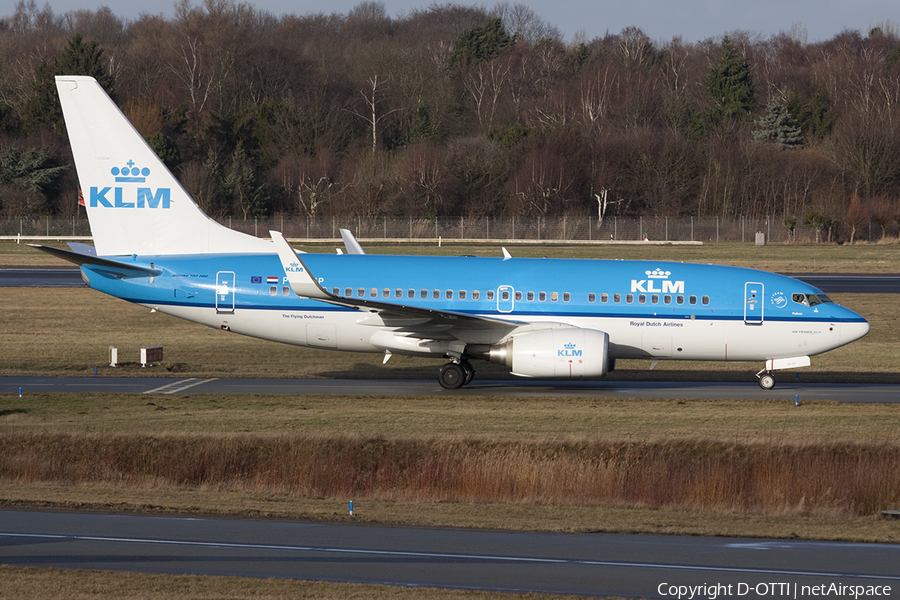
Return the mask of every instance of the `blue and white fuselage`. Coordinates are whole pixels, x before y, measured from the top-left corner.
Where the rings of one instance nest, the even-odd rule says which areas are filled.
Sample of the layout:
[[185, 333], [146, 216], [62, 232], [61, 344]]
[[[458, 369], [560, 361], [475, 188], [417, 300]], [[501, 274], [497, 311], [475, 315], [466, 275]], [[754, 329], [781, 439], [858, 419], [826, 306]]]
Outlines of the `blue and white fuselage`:
[[367, 255], [345, 231], [348, 254], [298, 254], [278, 232], [270, 232], [271, 242], [228, 230], [205, 216], [92, 78], [68, 76], [56, 79], [96, 248], [49, 251], [80, 265], [91, 288], [175, 316], [236, 333], [307, 347], [451, 359], [440, 369], [439, 382], [449, 389], [469, 383], [474, 372], [469, 360], [484, 359], [506, 364], [514, 374], [532, 377], [603, 377], [617, 358], [765, 361], [759, 384], [767, 389], [775, 383], [770, 371], [809, 365], [809, 357], [854, 341], [867, 333], [870, 325], [861, 316], [830, 301], [820, 290], [791, 278], [752, 269], [671, 262], [543, 259], [498, 258]]

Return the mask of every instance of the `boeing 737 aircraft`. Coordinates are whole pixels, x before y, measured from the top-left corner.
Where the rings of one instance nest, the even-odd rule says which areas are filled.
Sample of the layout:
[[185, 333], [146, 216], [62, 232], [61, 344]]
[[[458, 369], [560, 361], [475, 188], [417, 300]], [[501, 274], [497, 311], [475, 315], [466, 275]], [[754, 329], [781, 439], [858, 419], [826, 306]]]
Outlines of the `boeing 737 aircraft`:
[[775, 385], [773, 371], [810, 365], [810, 357], [855, 341], [869, 332], [869, 323], [856, 313], [831, 302], [818, 288], [784, 276], [745, 268], [652, 261], [528, 259], [505, 256], [495, 258], [367, 255], [345, 231], [346, 254], [309, 254], [295, 251], [280, 233], [271, 231], [271, 241], [229, 230], [205, 215], [92, 77], [59, 76], [56, 81], [95, 246], [72, 244], [72, 251], [41, 248], [80, 265], [85, 280], [91, 288], [158, 311], [223, 330], [289, 344], [335, 350], [392, 354], [449, 359], [439, 370], [438, 380], [444, 388], [456, 389], [472, 381], [474, 358], [502, 363], [518, 376], [541, 378], [599, 378], [607, 374], [617, 358], [760, 361], [759, 385], [768, 390]]

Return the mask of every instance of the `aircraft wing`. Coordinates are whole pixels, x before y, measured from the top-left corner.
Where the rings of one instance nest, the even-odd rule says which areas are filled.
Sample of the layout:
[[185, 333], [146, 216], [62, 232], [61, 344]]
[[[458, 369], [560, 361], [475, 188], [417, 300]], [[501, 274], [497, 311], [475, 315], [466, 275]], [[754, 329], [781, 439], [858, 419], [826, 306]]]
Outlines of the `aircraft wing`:
[[471, 315], [452, 311], [431, 309], [381, 301], [373, 299], [340, 297], [330, 293], [319, 284], [299, 257], [280, 232], [270, 231], [271, 238], [275, 244], [287, 278], [292, 289], [297, 296], [317, 300], [344, 307], [377, 313], [386, 326], [400, 327], [413, 335], [432, 337], [439, 332], [446, 332], [452, 329], [474, 330], [502, 328], [511, 331], [526, 323], [518, 321]]
[[81, 266], [88, 266], [116, 277], [149, 277], [161, 275], [162, 271], [158, 269], [97, 256], [92, 247], [82, 244], [72, 244], [73, 249], [79, 250], [75, 252], [42, 245], [30, 244], [30, 246]]

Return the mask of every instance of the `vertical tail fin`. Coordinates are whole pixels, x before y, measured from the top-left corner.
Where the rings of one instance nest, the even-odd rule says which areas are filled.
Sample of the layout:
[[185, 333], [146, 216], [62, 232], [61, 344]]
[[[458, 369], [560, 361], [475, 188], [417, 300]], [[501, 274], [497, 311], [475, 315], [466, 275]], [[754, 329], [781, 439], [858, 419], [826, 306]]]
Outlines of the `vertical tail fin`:
[[80, 184], [97, 252], [100, 256], [221, 253], [272, 253], [270, 242], [223, 227], [204, 214], [93, 77], [79, 76], [56, 76], [56, 82]]

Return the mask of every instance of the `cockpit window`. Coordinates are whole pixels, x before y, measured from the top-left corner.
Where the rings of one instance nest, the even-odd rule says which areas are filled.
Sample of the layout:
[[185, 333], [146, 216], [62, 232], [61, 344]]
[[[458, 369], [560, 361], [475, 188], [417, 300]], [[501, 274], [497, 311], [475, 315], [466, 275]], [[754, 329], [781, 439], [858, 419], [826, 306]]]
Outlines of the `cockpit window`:
[[792, 300], [796, 303], [806, 306], [812, 307], [820, 304], [833, 303], [833, 301], [825, 294], [812, 294], [794, 293], [792, 296]]

